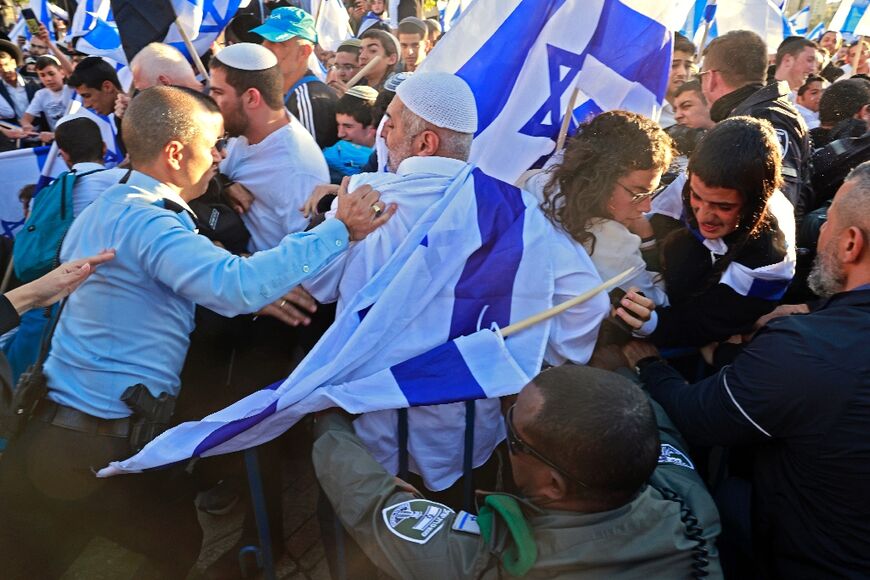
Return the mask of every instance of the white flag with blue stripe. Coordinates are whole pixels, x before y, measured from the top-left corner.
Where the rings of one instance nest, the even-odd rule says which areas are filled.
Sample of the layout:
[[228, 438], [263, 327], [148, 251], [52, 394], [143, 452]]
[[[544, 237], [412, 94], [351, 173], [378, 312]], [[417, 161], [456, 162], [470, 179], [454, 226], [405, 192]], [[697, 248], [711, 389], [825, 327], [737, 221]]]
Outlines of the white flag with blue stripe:
[[85, 0], [78, 5], [68, 35], [75, 40], [75, 46], [77, 50], [86, 54], [106, 57], [118, 63], [126, 63], [126, 56], [121, 46], [121, 39], [111, 11], [110, 0]]
[[857, 28], [859, 23], [870, 5], [870, 0], [842, 0], [837, 10], [828, 25], [827, 30], [832, 30], [841, 32], [845, 37], [850, 38], [857, 34]]
[[796, 35], [805, 36], [809, 28], [810, 7], [806, 6], [793, 15], [788, 19], [793, 31]]
[[[771, 196], [767, 206], [767, 211], [776, 218], [778, 230], [782, 232], [786, 248], [786, 254], [780, 262], [754, 269], [748, 267], [735, 261], [727, 266], [720, 279], [720, 283], [727, 285], [739, 294], [773, 301], [780, 300], [787, 290], [794, 276], [796, 267], [796, 225], [793, 205], [778, 188]], [[722, 238], [712, 240], [704, 238], [699, 231], [691, 226], [687, 218], [687, 208], [682, 196], [688, 176], [682, 172], [664, 191], [653, 200], [650, 214], [660, 214], [681, 222], [715, 257], [727, 254], [728, 247]]]
[[[737, 30], [747, 30], [757, 33], [767, 44], [769, 53], [773, 54], [784, 38], [795, 35], [793, 28], [778, 2], [770, 0], [707, 0], [701, 18], [695, 22], [693, 40], [699, 47], [703, 39], [706, 23], [710, 23], [706, 39], [706, 44], [725, 33]], [[688, 32], [691, 27], [688, 21], [683, 29]]]
[[[182, 424], [158, 437], [133, 458], [113, 464], [99, 473], [103, 476], [141, 470], [202, 456], [236, 451], [268, 441], [289, 428], [305, 414], [336, 406], [358, 413], [497, 397], [517, 393], [540, 368], [549, 333], [549, 320], [503, 340], [491, 327], [503, 327], [551, 307], [554, 271], [547, 257], [555, 232], [538, 208], [536, 198], [468, 166], [459, 172], [440, 199], [421, 216], [389, 259], [358, 292], [345, 298], [336, 321], [286, 381], [253, 394], [227, 408], [200, 421]], [[352, 180], [351, 188], [366, 182], [381, 191], [389, 191], [400, 178], [404, 188], [422, 187], [429, 175], [364, 174]]]
[[824, 22], [820, 22], [810, 31], [806, 34], [806, 38], [815, 41], [819, 41], [824, 34], [826, 30]]
[[469, 84], [477, 100], [479, 122], [470, 159], [489, 174], [512, 183], [527, 169], [541, 165], [554, 150], [563, 117], [575, 86], [579, 91], [569, 131], [589, 117], [606, 110], [623, 109], [657, 118], [667, 86], [672, 50], [672, 36], [665, 24], [672, 8], [650, 0], [475, 0], [449, 34], [443, 39], [421, 65], [421, 71], [443, 71], [457, 74]]
[[[38, 185], [46, 180], [41, 178], [45, 169], [49, 179], [55, 177], [67, 169], [65, 163], [60, 159], [56, 148], [52, 151], [52, 146], [39, 146], [41, 147], [13, 150], [0, 153], [0, 173], [3, 177], [3, 194], [0, 198], [0, 234], [11, 239], [24, 223], [24, 216], [22, 203], [18, 199], [19, 192], [24, 186], [32, 184]], [[54, 159], [51, 164], [48, 159]]]

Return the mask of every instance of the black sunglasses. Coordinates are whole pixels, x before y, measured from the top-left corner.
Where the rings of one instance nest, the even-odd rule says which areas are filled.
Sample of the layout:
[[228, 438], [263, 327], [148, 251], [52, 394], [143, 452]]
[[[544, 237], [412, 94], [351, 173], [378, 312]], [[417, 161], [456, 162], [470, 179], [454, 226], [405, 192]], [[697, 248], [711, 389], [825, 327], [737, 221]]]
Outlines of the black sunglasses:
[[566, 471], [544, 456], [522, 440], [516, 432], [513, 421], [513, 413], [516, 403], [509, 408], [506, 415], [507, 435], [508, 450], [512, 454], [521, 453], [525, 453], [534, 457], [569, 480], [583, 487], [590, 487]]

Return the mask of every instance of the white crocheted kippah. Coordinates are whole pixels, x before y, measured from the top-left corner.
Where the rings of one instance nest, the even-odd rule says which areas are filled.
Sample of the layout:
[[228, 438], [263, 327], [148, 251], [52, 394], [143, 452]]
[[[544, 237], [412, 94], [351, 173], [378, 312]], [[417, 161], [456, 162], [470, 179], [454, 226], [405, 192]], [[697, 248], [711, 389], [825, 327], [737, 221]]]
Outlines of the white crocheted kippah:
[[260, 45], [252, 43], [236, 43], [221, 50], [215, 55], [218, 60], [229, 67], [247, 71], [256, 71], [268, 69], [278, 64], [277, 57], [268, 49]]
[[434, 72], [417, 72], [402, 82], [396, 90], [396, 94], [410, 111], [433, 125], [462, 133], [474, 133], [477, 129], [477, 109], [474, 95], [466, 82], [453, 73]]

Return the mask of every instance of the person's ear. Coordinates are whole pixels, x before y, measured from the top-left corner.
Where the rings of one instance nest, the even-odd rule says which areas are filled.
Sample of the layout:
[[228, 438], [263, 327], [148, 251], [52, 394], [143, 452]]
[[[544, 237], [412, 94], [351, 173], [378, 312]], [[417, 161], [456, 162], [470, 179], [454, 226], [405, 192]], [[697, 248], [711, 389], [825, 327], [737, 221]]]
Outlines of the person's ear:
[[440, 136], [434, 131], [426, 129], [421, 133], [417, 152], [419, 156], [434, 156], [440, 150]]
[[262, 100], [262, 96], [260, 92], [255, 88], [248, 88], [242, 95], [242, 101], [243, 105], [247, 108], [256, 108], [261, 104]]
[[169, 166], [174, 170], [179, 170], [182, 162], [184, 145], [180, 141], [172, 140], [167, 143], [163, 148], [164, 158]]
[[539, 490], [540, 494], [553, 502], [558, 502], [564, 500], [569, 494], [569, 485], [565, 478], [559, 473], [552, 469], [548, 469], [549, 479]]
[[843, 264], [857, 263], [861, 261], [862, 257], [862, 253], [866, 250], [868, 241], [860, 228], [853, 226], [843, 230], [839, 243], [839, 247]]
[[387, 57], [387, 63], [391, 66], [395, 65], [398, 61], [399, 56], [398, 54], [394, 54]]
[[67, 166], [72, 167], [73, 164], [70, 161], [70, 155], [63, 150], [61, 149], [60, 148], [59, 153], [62, 158], [67, 165]]
[[106, 93], [111, 92], [115, 89], [115, 88], [114, 84], [110, 81], [106, 80], [102, 83], [101, 87], [101, 91]]
[[159, 75], [158, 76], [157, 81], [159, 85], [168, 86], [173, 84], [168, 76], [161, 74]]

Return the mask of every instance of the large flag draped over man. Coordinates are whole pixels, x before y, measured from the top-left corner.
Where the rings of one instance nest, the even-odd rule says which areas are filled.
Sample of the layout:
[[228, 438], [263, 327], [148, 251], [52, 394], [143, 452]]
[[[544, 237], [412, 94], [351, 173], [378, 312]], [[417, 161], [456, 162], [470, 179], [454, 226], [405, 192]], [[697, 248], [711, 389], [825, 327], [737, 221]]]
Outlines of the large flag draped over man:
[[[532, 195], [489, 177], [469, 164], [451, 179], [443, 196], [423, 213], [385, 264], [360, 289], [344, 301], [336, 321], [286, 381], [253, 394], [198, 422], [185, 423], [159, 436], [134, 457], [101, 470], [99, 476], [143, 470], [196, 457], [227, 453], [256, 445], [276, 437], [308, 413], [336, 406], [358, 413], [499, 397], [516, 393], [540, 370], [550, 330], [549, 320], [505, 339], [492, 327], [504, 327], [551, 307], [553, 288], [553, 266], [548, 258], [554, 232]], [[385, 195], [401, 186], [402, 195], [431, 186], [432, 175], [422, 173], [415, 177], [383, 173], [361, 175], [351, 182], [352, 189], [364, 181]]]
[[579, 90], [570, 131], [589, 116], [608, 110], [625, 109], [656, 118], [665, 95], [672, 53], [671, 35], [667, 25], [673, 4], [650, 0], [475, 0], [445, 37], [427, 57], [419, 70], [452, 72], [467, 81], [477, 98], [479, 123], [470, 160], [492, 176], [513, 183], [527, 169], [540, 165], [553, 152], [563, 117], [575, 87]]

